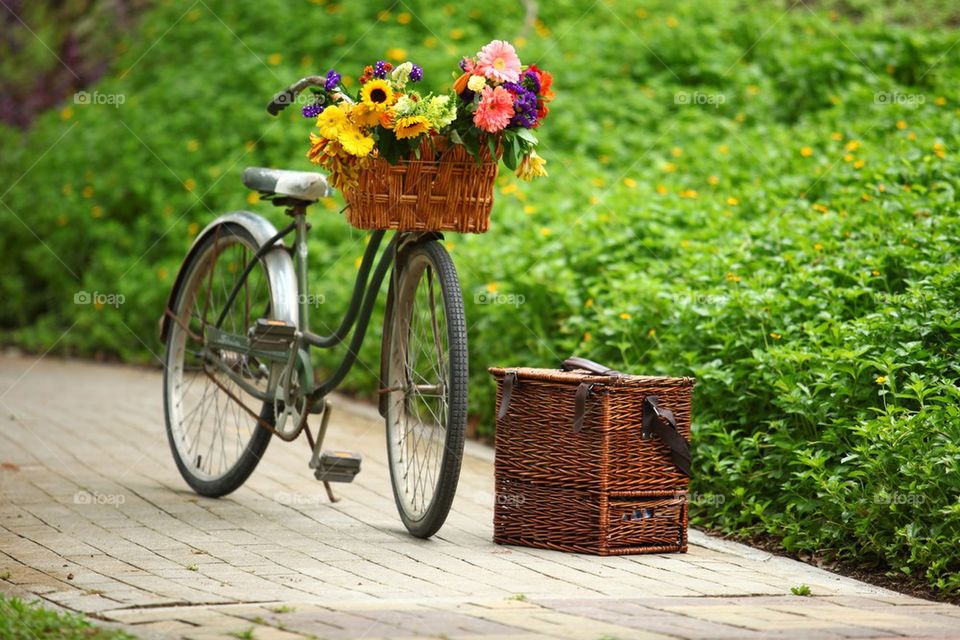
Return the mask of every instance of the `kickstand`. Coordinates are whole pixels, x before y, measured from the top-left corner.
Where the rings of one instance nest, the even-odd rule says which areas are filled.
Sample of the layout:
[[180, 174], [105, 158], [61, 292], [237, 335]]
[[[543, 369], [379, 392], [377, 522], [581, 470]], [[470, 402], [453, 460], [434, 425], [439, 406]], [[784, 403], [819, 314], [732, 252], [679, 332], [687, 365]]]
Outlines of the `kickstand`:
[[339, 502], [340, 499], [336, 497], [333, 491], [330, 483], [326, 481], [323, 481], [323, 485], [325, 489], [329, 499], [331, 503]]
[[[316, 468], [319, 464], [319, 460], [323, 441], [325, 437], [332, 409], [332, 405], [329, 401], [325, 399], [322, 413], [321, 422], [316, 441], [313, 442], [308, 429], [307, 431], [308, 441], [312, 449], [312, 456], [309, 464], [310, 468]], [[326, 491], [328, 498], [331, 503], [335, 503], [340, 500], [334, 493], [330, 484], [328, 481], [323, 481], [323, 485]]]

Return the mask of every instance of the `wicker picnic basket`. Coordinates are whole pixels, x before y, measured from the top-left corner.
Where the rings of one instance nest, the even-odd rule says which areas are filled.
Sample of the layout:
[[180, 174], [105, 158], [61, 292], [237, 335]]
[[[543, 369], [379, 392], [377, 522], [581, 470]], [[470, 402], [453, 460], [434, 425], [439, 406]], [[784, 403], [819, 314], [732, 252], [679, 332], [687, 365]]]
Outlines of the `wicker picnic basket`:
[[468, 153], [462, 144], [451, 144], [442, 138], [435, 137], [421, 143], [419, 159], [406, 159], [393, 166], [380, 156], [360, 171], [357, 185], [344, 193], [349, 207], [346, 212], [348, 222], [359, 229], [387, 229], [407, 231], [452, 231], [468, 233], [487, 232], [493, 200], [493, 189], [498, 167], [498, 161], [484, 145], [479, 161]]
[[687, 495], [690, 467], [690, 405], [694, 379], [624, 375], [578, 357], [564, 362], [564, 370], [521, 368], [490, 368], [497, 382], [495, 542], [603, 555], [687, 551]]

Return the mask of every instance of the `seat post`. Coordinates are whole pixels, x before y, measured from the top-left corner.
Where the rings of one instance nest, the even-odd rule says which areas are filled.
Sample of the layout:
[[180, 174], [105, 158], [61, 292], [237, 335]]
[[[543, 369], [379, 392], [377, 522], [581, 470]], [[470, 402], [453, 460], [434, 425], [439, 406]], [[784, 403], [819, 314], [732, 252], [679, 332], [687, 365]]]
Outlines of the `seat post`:
[[306, 208], [309, 204], [301, 201], [287, 209], [287, 213], [294, 217], [296, 228], [294, 244], [294, 263], [298, 280], [299, 308], [299, 326], [301, 331], [309, 331], [309, 302], [307, 273], [308, 269], [308, 255], [307, 234], [309, 226], [306, 220]]

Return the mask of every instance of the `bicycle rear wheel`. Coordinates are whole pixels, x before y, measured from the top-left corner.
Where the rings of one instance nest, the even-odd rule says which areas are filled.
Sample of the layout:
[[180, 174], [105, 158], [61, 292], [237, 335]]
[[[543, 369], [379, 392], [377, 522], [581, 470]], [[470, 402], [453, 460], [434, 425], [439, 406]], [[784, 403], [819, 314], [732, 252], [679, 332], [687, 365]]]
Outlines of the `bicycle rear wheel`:
[[[260, 419], [272, 426], [276, 415], [274, 403], [257, 400], [204, 357], [204, 331], [214, 325], [225, 305], [230, 292], [259, 246], [251, 234], [239, 225], [224, 224], [201, 241], [184, 268], [184, 280], [171, 309], [177, 320], [172, 319], [167, 341], [164, 371], [164, 403], [167, 434], [171, 450], [181, 475], [195, 492], [206, 497], [219, 497], [238, 489], [250, 475], [263, 455], [272, 435], [243, 406], [260, 412]], [[273, 300], [265, 263], [258, 260], [220, 327], [234, 334], [244, 335], [257, 318], [272, 318]], [[272, 369], [252, 356], [232, 351], [222, 351], [216, 354], [250, 385], [266, 391]]]
[[393, 276], [391, 309], [386, 318], [384, 362], [386, 403], [384, 408], [389, 464], [394, 495], [402, 521], [412, 535], [424, 538], [432, 536], [444, 524], [455, 494], [461, 466], [467, 411], [468, 367], [467, 336], [461, 289], [454, 265], [446, 250], [436, 240], [416, 244], [400, 253]]

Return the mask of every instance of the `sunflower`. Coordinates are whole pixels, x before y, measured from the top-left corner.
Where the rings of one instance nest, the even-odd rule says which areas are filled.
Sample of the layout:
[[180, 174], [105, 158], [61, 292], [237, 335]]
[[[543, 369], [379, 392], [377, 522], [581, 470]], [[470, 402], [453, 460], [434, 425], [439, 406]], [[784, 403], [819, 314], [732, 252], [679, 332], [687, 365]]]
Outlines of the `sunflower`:
[[374, 79], [364, 84], [360, 96], [362, 104], [375, 108], [379, 111], [383, 111], [393, 103], [395, 96], [394, 91], [386, 80], [378, 79]]
[[414, 116], [408, 116], [397, 119], [394, 128], [396, 139], [413, 138], [429, 130], [430, 126], [429, 120], [423, 116], [416, 115]]
[[372, 150], [374, 143], [373, 137], [365, 135], [357, 126], [347, 126], [342, 129], [337, 139], [344, 151], [354, 156], [361, 157], [367, 156]]
[[321, 134], [324, 138], [331, 139], [337, 138], [341, 130], [349, 124], [347, 115], [339, 106], [331, 105], [324, 110], [317, 118], [316, 124]]

